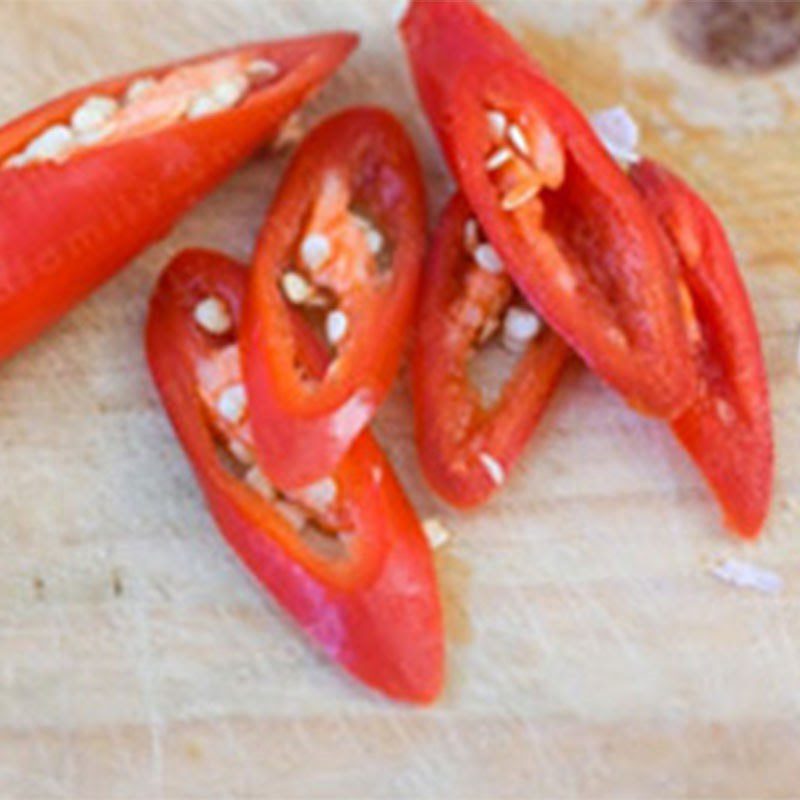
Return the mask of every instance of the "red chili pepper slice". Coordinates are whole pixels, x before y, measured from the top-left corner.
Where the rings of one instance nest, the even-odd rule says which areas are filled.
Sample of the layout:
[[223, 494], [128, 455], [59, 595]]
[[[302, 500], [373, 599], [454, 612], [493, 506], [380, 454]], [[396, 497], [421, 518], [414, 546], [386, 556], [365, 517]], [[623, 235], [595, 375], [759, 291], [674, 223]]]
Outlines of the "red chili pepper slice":
[[[223, 534], [246, 565], [295, 620], [336, 661], [362, 681], [396, 698], [418, 702], [432, 701], [440, 690], [443, 665], [443, 635], [436, 581], [429, 548], [414, 513], [388, 463], [369, 432], [363, 432], [331, 478], [335, 491], [315, 504], [306, 494], [278, 495], [262, 481], [241, 476], [249, 459], [235, 443], [246, 442], [247, 410], [240, 403], [238, 409], [221, 401], [218, 390], [242, 389], [239, 366], [229, 355], [236, 350], [237, 333], [247, 280], [245, 268], [221, 255], [206, 251], [188, 251], [177, 257], [162, 277], [153, 297], [147, 331], [147, 349], [151, 369], [165, 407]], [[324, 357], [297, 320], [298, 356], [315, 375], [324, 367]], [[196, 323], [200, 303], [210, 300], [221, 305], [231, 324], [214, 333]], [[289, 521], [293, 512], [307, 516], [317, 531], [314, 541]]]
[[[534, 431], [558, 382], [572, 351], [551, 329], [536, 331], [537, 318], [522, 304], [512, 304], [514, 286], [507, 275], [489, 273], [476, 264], [474, 252], [481, 246], [479, 228], [465, 199], [458, 194], [451, 200], [441, 218], [427, 262], [417, 320], [415, 345], [412, 360], [416, 440], [424, 473], [434, 489], [453, 506], [472, 507], [486, 501], [501, 484]], [[480, 388], [470, 379], [469, 364], [476, 351], [483, 346], [500, 327], [506, 346], [518, 351], [521, 355], [498, 400], [488, 407], [482, 399]], [[516, 339], [512, 322], [516, 319], [523, 323]]]
[[690, 335], [701, 380], [700, 391], [690, 408], [672, 422], [673, 431], [706, 478], [724, 509], [729, 527], [744, 537], [757, 537], [769, 510], [774, 474], [774, 452], [768, 384], [758, 331], [748, 295], [721, 224], [707, 204], [681, 180], [653, 161], [642, 161], [631, 169], [631, 179], [663, 227], [679, 259], [686, 318], [690, 319]]
[[[397, 371], [413, 312], [424, 253], [426, 211], [422, 177], [414, 149], [398, 120], [379, 109], [359, 108], [344, 112], [319, 124], [298, 150], [269, 212], [256, 254], [244, 323], [243, 343], [248, 390], [254, 398], [253, 425], [260, 463], [273, 481], [283, 488], [294, 488], [316, 481], [333, 470], [384, 400]], [[320, 323], [333, 358], [322, 380], [311, 379], [296, 358], [297, 344], [291, 317], [299, 309]]]
[[402, 31], [421, 99], [458, 184], [520, 290], [593, 370], [615, 388], [638, 410], [660, 417], [672, 418], [689, 404], [697, 387], [689, 347], [680, 312], [674, 269], [657, 227], [629, 181], [605, 150], [581, 112], [558, 90], [494, 20], [469, 1], [439, 3], [414, 0], [403, 22]]
[[[275, 133], [286, 117], [325, 82], [358, 43], [355, 35], [340, 33], [250, 45], [112, 79], [68, 94], [0, 128], [0, 319], [0, 361], [20, 349], [115, 273], [146, 246], [166, 234], [181, 215]], [[217, 106], [205, 96], [205, 108], [190, 104], [194, 81], [218, 78], [225, 83], [237, 64], [272, 65], [275, 75], [252, 78], [252, 88], [235, 107], [224, 109], [224, 96]], [[103, 103], [125, 103], [126, 89], [130, 90], [130, 105], [120, 109], [109, 124], [94, 130], [90, 128], [98, 96]], [[24, 157], [34, 142], [44, 151], [43, 132], [65, 145], [57, 158], [37, 160]], [[149, 86], [136, 100], [132, 99], [133, 86]]]

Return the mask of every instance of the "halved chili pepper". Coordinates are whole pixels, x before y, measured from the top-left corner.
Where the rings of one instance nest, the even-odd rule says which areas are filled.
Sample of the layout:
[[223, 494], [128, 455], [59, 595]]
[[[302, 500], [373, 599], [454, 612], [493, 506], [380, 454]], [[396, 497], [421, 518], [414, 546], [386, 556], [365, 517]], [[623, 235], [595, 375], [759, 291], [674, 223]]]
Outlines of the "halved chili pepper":
[[293, 40], [254, 44], [104, 81], [59, 98], [0, 128], [0, 360], [16, 352], [116, 272], [147, 245], [168, 232], [179, 216], [275, 134], [288, 115], [323, 84], [357, 44], [355, 35], [338, 33]]
[[632, 181], [666, 232], [680, 263], [682, 293], [701, 384], [699, 394], [687, 411], [672, 422], [673, 431], [707, 479], [724, 510], [729, 527], [744, 537], [756, 537], [762, 527], [770, 505], [774, 468], [774, 453], [768, 384], [759, 335], [750, 302], [722, 225], [707, 204], [681, 180], [659, 164], [644, 160], [631, 169]]
[[[272, 481], [283, 488], [294, 488], [318, 480], [333, 470], [362, 430], [368, 425], [387, 393], [397, 371], [414, 308], [424, 250], [426, 216], [424, 190], [416, 154], [400, 123], [389, 112], [358, 107], [326, 120], [313, 131], [298, 150], [268, 214], [255, 259], [244, 324], [243, 344], [248, 390], [254, 398], [253, 425], [260, 462]], [[297, 342], [291, 318], [299, 310], [320, 326], [320, 337], [332, 353], [330, 364], [322, 379], [312, 378], [297, 360]]]
[[580, 111], [552, 84], [501, 27], [472, 2], [429, 2], [414, 0], [401, 26], [419, 93], [455, 177], [490, 240], [521, 292], [594, 371], [642, 412], [670, 419], [688, 406], [696, 390], [696, 380], [676, 289], [675, 268], [652, 218], [629, 181], [607, 153]]
[[[430, 550], [417, 519], [392, 470], [369, 432], [360, 435], [338, 469], [315, 490], [281, 495], [253, 465], [252, 440], [247, 430], [254, 408], [248, 408], [238, 361], [237, 333], [247, 280], [245, 268], [217, 253], [188, 250], [176, 258], [163, 275], [153, 297], [147, 331], [148, 358], [160, 395], [222, 533], [253, 574], [327, 654], [359, 679], [393, 697], [416, 702], [430, 702], [440, 690], [443, 664], [443, 635], [435, 575]], [[313, 375], [323, 370], [325, 358], [301, 321], [296, 319], [297, 357]]]
[[[536, 428], [572, 351], [551, 329], [545, 329], [525, 301], [514, 297], [514, 286], [506, 274], [489, 272], [479, 264], [482, 243], [479, 226], [463, 196], [457, 195], [449, 202], [437, 229], [424, 273], [412, 362], [416, 441], [423, 469], [430, 484], [444, 499], [456, 506], [469, 507], [483, 503], [501, 484]], [[469, 366], [474, 356], [497, 333], [507, 349], [519, 354], [519, 359], [499, 398], [489, 406], [483, 401], [481, 388], [470, 377]]]

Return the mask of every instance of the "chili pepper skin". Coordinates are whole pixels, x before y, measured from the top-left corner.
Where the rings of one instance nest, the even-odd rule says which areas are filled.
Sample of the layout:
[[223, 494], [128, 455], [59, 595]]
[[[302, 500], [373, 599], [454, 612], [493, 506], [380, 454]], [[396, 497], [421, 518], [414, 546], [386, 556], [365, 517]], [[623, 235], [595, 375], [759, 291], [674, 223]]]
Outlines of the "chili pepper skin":
[[325, 82], [354, 48], [358, 39], [352, 34], [338, 33], [306, 38], [250, 45], [108, 80], [63, 96], [0, 128], [0, 163], [50, 126], [64, 120], [90, 95], [117, 95], [140, 76], [160, 77], [173, 69], [230, 54], [248, 54], [275, 62], [283, 72], [274, 82], [256, 90], [237, 107], [198, 119], [183, 119], [153, 133], [94, 146], [73, 154], [61, 163], [50, 162], [0, 170], [0, 336], [0, 360], [13, 355], [114, 274], [148, 245], [166, 234], [181, 215], [277, 132], [285, 118]]
[[[258, 494], [223, 464], [197, 394], [197, 366], [212, 349], [222, 344], [193, 324], [192, 313], [199, 300], [212, 295], [225, 301], [238, 325], [247, 281], [245, 268], [218, 253], [197, 250], [181, 253], [164, 273], [152, 299], [146, 337], [148, 358], [154, 379], [178, 437], [190, 461], [221, 532], [253, 574], [322, 649], [358, 679], [394, 698], [421, 703], [432, 702], [441, 688], [443, 664], [443, 633], [436, 581], [429, 547], [416, 517], [391, 468], [369, 432], [363, 432], [335, 474], [343, 510], [353, 524], [351, 532], [344, 534], [346, 554], [335, 560], [307, 544], [267, 499]], [[315, 373], [325, 358], [307, 338], [299, 354]]]
[[[426, 215], [424, 189], [416, 154], [400, 123], [386, 111], [370, 108], [349, 109], [321, 123], [299, 148], [268, 213], [255, 258], [245, 315], [242, 343], [247, 387], [254, 400], [252, 423], [261, 466], [273, 482], [284, 490], [312, 483], [333, 470], [383, 402], [397, 371], [414, 309], [424, 252]], [[296, 343], [291, 322], [295, 307], [285, 297], [280, 283], [288, 268], [297, 269], [305, 237], [323, 230], [333, 252], [323, 266], [309, 272], [309, 278], [337, 295], [339, 306], [349, 321], [349, 330], [322, 381], [309, 382], [295, 362]], [[389, 260], [383, 268], [366, 251], [352, 213], [354, 208], [372, 218], [381, 234]]]
[[[623, 172], [609, 156], [581, 112], [542, 73], [540, 69], [495, 21], [467, 0], [440, 3], [412, 0], [401, 29], [419, 94], [457, 183], [515, 282], [527, 299], [593, 370], [640, 412], [671, 419], [687, 407], [695, 394], [697, 378], [680, 312], [674, 265], [653, 219]], [[509, 131], [503, 145], [514, 158], [500, 167], [491, 164], [499, 146], [486, 114], [499, 111], [519, 130]], [[519, 188], [534, 190], [519, 206]]]
[[681, 280], [686, 288], [686, 302], [698, 371], [701, 377], [700, 391], [690, 408], [672, 422], [673, 432], [704, 475], [724, 510], [728, 526], [744, 538], [755, 538], [761, 530], [770, 507], [774, 472], [774, 448], [768, 382], [758, 331], [748, 295], [722, 225], [707, 204], [681, 180], [655, 161], [643, 160], [632, 168], [631, 177], [646, 203], [665, 230], [680, 263]]
[[499, 488], [480, 458], [489, 454], [507, 474], [519, 457], [544, 412], [572, 352], [552, 330], [542, 331], [525, 351], [497, 402], [489, 408], [483, 406], [478, 388], [469, 379], [468, 364], [485, 320], [476, 312], [479, 303], [490, 307], [512, 290], [507, 276], [489, 274], [472, 265], [469, 252], [464, 245], [464, 229], [473, 213], [462, 196], [456, 194], [443, 213], [427, 260], [417, 318], [412, 364], [416, 443], [424, 473], [436, 492], [453, 505], [465, 508], [482, 504]]

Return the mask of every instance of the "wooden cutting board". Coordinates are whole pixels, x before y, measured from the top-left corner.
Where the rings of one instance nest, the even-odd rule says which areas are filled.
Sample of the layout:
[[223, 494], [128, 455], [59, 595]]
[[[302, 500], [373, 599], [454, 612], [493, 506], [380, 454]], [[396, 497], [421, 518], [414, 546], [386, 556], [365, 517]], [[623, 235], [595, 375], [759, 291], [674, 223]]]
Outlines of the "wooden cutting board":
[[[498, 14], [587, 111], [624, 102], [642, 124], [646, 150], [680, 169], [719, 210], [738, 253], [760, 322], [773, 390], [779, 464], [775, 508], [761, 544], [745, 547], [724, 534], [705, 486], [662, 426], [637, 418], [591, 376], [574, 368], [506, 491], [477, 514], [453, 514], [429, 496], [416, 470], [405, 379], [381, 414], [377, 430], [423, 515], [438, 514], [457, 534], [437, 555], [447, 614], [449, 665], [446, 695], [429, 711], [396, 706], [352, 684], [307, 645], [229, 553], [213, 526], [149, 381], [140, 344], [148, 293], [166, 260], [187, 244], [217, 247], [247, 258], [282, 162], [255, 161], [210, 197], [166, 239], [30, 349], [0, 371], [0, 798], [453, 798], [788, 797], [800, 795], [800, 381], [796, 360], [800, 299], [800, 68], [793, 65], [755, 78], [711, 69], [683, 55], [668, 30], [669, 7], [657, 2], [503, 2], [494, 3]], [[392, 23], [396, 2], [345, 0], [7, 0], [0, 5], [0, 119], [8, 119], [65, 89], [114, 73], [236, 42], [348, 26], [364, 33], [363, 46], [306, 115], [309, 121], [352, 103], [385, 103], [405, 119], [422, 152], [436, 209], [450, 184], [412, 92]], [[773, 570], [785, 584], [776, 596], [735, 588], [712, 577], [710, 566], [730, 556]]]

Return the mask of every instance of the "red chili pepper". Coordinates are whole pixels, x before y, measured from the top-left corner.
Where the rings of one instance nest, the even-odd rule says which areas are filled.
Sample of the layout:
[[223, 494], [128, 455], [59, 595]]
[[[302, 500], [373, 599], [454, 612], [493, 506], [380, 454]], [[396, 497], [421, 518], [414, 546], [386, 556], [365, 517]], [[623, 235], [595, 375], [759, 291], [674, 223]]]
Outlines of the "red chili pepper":
[[[397, 371], [413, 311], [424, 252], [426, 212], [422, 178], [414, 149], [398, 120], [382, 110], [363, 108], [349, 110], [325, 121], [310, 134], [297, 153], [268, 214], [255, 259], [245, 318], [243, 343], [248, 390], [254, 398], [253, 424], [260, 460], [270, 479], [283, 488], [297, 488], [329, 474], [372, 418], [385, 397]], [[323, 325], [333, 356], [328, 370], [320, 381], [310, 380], [296, 358], [297, 344], [291, 320], [299, 308]]]
[[[393, 697], [416, 702], [432, 701], [440, 690], [443, 664], [443, 636], [436, 582], [430, 551], [416, 517], [388, 463], [369, 432], [363, 432], [332, 477], [336, 492], [319, 506], [297, 506], [299, 495], [269, 498], [252, 487], [257, 484], [242, 478], [241, 448], [234, 448], [230, 425], [204, 397], [211, 383], [208, 378], [234, 348], [247, 279], [244, 268], [221, 255], [206, 251], [186, 251], [166, 270], [152, 299], [147, 335], [148, 360], [162, 399], [222, 533], [249, 569], [328, 655], [361, 680]], [[193, 321], [200, 303], [213, 297], [231, 318], [230, 330], [213, 335]], [[316, 375], [324, 365], [324, 358], [297, 319], [298, 358]], [[320, 531], [312, 541], [285, 518], [287, 502], [306, 512]], [[238, 365], [233, 365], [230, 379], [239, 382]], [[240, 413], [240, 428], [246, 426], [246, 412]]]
[[591, 368], [639, 410], [660, 417], [672, 418], [689, 404], [697, 387], [690, 352], [680, 312], [674, 270], [654, 221], [623, 172], [610, 157], [581, 113], [494, 20], [470, 2], [429, 2], [413, 0], [401, 27], [420, 95], [457, 182], [519, 289]]
[[[520, 357], [498, 400], [488, 407], [482, 401], [480, 389], [469, 377], [469, 364], [477, 351], [498, 328], [512, 303], [514, 287], [507, 275], [489, 273], [475, 264], [474, 252], [480, 245], [478, 226], [464, 198], [458, 194], [448, 205], [439, 224], [426, 267], [416, 327], [416, 340], [412, 359], [416, 439], [423, 469], [430, 484], [447, 501], [459, 507], [473, 507], [487, 500], [522, 453], [548, 403], [571, 353], [566, 344], [551, 330], [524, 332], [529, 341], [507, 341], [509, 345], [519, 345]], [[515, 305], [511, 309], [533, 324], [536, 318]]]
[[680, 261], [682, 295], [701, 382], [698, 396], [688, 410], [672, 422], [673, 431], [708, 480], [726, 514], [728, 525], [745, 538], [757, 537], [767, 515], [771, 499], [774, 468], [774, 452], [768, 383], [758, 332], [749, 299], [722, 226], [706, 203], [689, 187], [663, 167], [651, 161], [642, 161], [631, 169], [631, 179], [664, 229]]
[[[111, 276], [154, 240], [165, 235], [180, 216], [274, 134], [288, 115], [323, 84], [357, 44], [356, 36], [340, 33], [300, 39], [250, 45], [151, 70], [111, 79], [66, 95], [0, 128], [0, 197], [0, 361], [20, 349]], [[162, 83], [114, 117], [115, 131], [93, 144], [88, 134], [67, 149], [62, 160], [27, 163], [19, 154], [44, 131], [64, 124], [91, 97], [119, 98], [138, 80], [149, 76]], [[193, 80], [202, 77], [207, 62], [209, 78], [249, 59], [278, 66], [277, 74], [271, 79], [254, 79], [253, 90], [235, 107], [200, 118], [187, 119]]]

